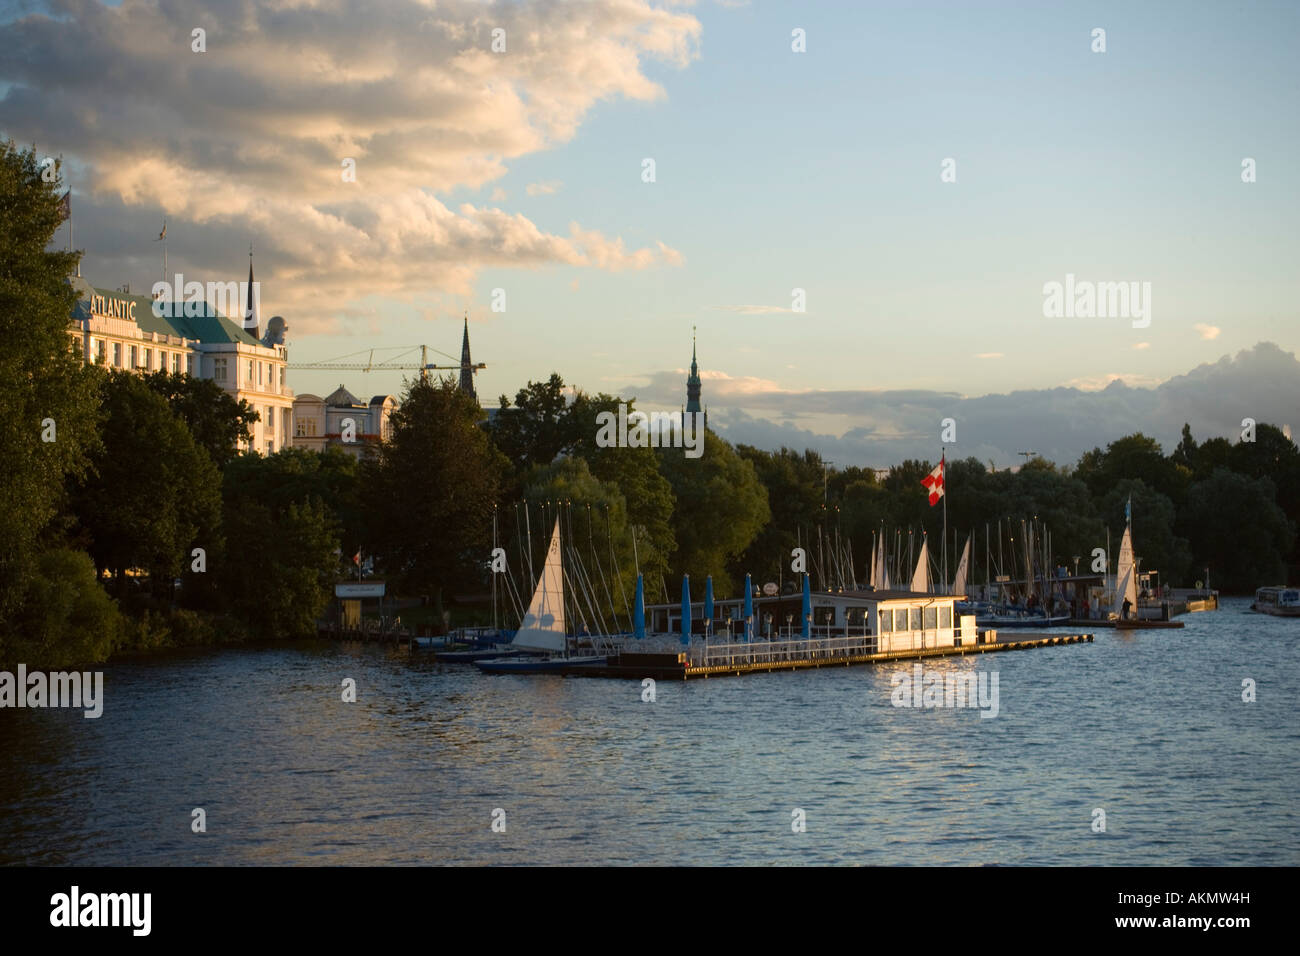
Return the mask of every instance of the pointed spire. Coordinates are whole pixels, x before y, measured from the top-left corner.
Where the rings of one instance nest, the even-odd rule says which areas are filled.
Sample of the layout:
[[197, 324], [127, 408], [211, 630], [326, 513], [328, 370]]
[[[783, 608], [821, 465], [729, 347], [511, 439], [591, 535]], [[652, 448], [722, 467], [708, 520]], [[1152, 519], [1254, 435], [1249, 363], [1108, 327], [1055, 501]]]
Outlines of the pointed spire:
[[250, 241], [249, 258], [249, 273], [247, 285], [247, 298], [243, 325], [246, 331], [256, 339], [258, 335], [258, 318], [256, 314], [254, 295], [253, 247]]
[[701, 383], [696, 356], [695, 331], [693, 326], [692, 358], [691, 369], [687, 384], [687, 402], [685, 408], [685, 413], [697, 413], [702, 411], [700, 401]]
[[473, 377], [473, 367], [471, 359], [470, 345], [468, 333], [468, 319], [466, 310], [464, 322], [460, 377], [459, 384], [460, 390], [471, 397], [476, 399]]

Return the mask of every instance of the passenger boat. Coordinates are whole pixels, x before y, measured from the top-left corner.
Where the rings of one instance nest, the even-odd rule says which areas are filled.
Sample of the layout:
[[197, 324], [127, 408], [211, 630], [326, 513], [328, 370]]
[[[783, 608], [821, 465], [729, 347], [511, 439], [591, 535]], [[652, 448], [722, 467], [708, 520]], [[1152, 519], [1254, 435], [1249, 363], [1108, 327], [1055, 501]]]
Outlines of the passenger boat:
[[1285, 617], [1300, 617], [1300, 589], [1281, 586], [1269, 586], [1258, 589], [1251, 607], [1256, 612]]

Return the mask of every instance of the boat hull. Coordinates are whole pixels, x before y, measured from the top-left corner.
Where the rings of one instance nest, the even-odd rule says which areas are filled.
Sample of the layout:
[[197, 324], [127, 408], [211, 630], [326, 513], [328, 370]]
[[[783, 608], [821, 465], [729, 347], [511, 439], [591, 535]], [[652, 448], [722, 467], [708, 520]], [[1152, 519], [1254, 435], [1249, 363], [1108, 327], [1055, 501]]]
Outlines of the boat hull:
[[485, 660], [474, 660], [474, 666], [484, 673], [549, 673], [562, 672], [576, 666], [604, 664], [608, 661], [605, 656], [572, 658], [565, 657], [545, 658], [497, 658]]
[[1256, 612], [1281, 617], [1300, 617], [1300, 607], [1282, 607], [1252, 604], [1250, 609]]

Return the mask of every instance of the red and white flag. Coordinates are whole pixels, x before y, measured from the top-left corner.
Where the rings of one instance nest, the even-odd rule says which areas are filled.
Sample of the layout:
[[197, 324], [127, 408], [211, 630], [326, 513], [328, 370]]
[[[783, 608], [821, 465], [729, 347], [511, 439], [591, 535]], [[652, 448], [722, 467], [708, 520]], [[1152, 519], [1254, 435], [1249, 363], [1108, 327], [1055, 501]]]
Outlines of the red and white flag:
[[929, 490], [929, 506], [935, 506], [944, 494], [945, 473], [945, 458], [941, 457], [941, 463], [920, 482]]
[[352, 560], [355, 565], [360, 566], [361, 560], [361, 553], [360, 548], [357, 553], [353, 556]]

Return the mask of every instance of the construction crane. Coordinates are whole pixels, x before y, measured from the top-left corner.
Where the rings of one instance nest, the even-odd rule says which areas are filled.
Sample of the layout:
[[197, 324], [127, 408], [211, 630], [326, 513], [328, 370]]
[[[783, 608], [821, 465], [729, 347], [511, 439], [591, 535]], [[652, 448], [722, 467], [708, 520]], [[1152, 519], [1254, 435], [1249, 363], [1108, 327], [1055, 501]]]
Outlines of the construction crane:
[[[475, 372], [488, 366], [484, 363], [445, 365], [432, 364], [428, 362], [428, 352], [433, 352], [454, 359], [455, 357], [428, 346], [399, 347], [405, 350], [394, 357], [375, 362], [375, 351], [388, 351], [392, 349], [362, 350], [332, 360], [317, 362], [289, 362], [287, 367], [299, 369], [332, 369], [369, 371], [389, 371], [420, 370], [422, 380], [427, 377], [428, 370], [463, 370], [467, 368]], [[419, 364], [400, 361], [417, 348], [421, 351]], [[363, 362], [348, 360], [367, 353], [367, 359]]]

